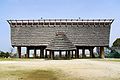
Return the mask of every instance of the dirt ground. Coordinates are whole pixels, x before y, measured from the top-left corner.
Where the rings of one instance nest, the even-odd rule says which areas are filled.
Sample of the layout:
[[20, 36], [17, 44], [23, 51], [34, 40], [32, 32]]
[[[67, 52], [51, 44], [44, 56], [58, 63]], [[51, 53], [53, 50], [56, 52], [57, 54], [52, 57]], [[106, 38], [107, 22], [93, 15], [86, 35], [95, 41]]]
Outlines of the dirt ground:
[[[35, 69], [44, 70], [51, 70], [55, 72], [60, 74], [59, 75], [57, 74], [55, 75], [57, 76], [59, 80], [64, 80], [62, 79], [69, 80], [120, 80], [120, 62], [109, 61], [105, 61], [90, 59], [81, 59], [65, 60], [52, 60], [36, 59], [31, 59], [33, 60], [19, 61], [0, 61], [0, 73], [4, 74], [4, 72], [8, 71], [25, 70], [37, 70]], [[0, 80], [15, 80], [15, 78], [10, 77], [8, 73], [8, 75], [9, 79], [8, 79], [1, 75], [0, 78]], [[34, 73], [33, 75], [35, 75]]]

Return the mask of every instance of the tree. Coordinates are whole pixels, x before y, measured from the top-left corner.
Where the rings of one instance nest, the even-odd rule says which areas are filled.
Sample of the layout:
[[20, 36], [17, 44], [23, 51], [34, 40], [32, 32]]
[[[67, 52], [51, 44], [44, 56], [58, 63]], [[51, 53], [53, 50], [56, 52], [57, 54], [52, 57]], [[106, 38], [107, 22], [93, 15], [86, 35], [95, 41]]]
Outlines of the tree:
[[7, 58], [11, 56], [11, 53], [7, 52], [5, 52], [1, 51], [0, 53], [0, 57], [5, 58]]
[[113, 43], [111, 53], [110, 55], [109, 53], [110, 57], [115, 58], [120, 58], [120, 52], [119, 54], [120, 44], [120, 38], [117, 38]]
[[116, 52], [118, 51], [113, 50], [112, 49], [110, 53], [106, 55], [106, 57], [111, 58], [120, 58], [120, 53]]
[[112, 47], [120, 47], [120, 38], [117, 38], [113, 43]]
[[117, 38], [113, 43], [112, 47], [108, 47], [108, 49], [111, 51], [106, 54], [106, 57], [111, 58], [120, 58], [120, 38]]

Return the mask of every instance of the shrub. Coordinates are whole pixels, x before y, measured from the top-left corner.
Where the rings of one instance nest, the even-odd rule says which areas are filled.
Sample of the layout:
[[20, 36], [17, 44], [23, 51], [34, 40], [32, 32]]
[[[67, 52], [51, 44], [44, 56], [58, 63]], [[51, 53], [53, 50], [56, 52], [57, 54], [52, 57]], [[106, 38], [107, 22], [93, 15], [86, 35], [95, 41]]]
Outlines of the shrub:
[[120, 53], [119, 53], [114, 50], [113, 50], [105, 56], [108, 58], [120, 58]]
[[0, 55], [0, 57], [5, 58], [6, 58], [10, 57], [11, 53], [7, 52], [2, 52], [1, 50]]

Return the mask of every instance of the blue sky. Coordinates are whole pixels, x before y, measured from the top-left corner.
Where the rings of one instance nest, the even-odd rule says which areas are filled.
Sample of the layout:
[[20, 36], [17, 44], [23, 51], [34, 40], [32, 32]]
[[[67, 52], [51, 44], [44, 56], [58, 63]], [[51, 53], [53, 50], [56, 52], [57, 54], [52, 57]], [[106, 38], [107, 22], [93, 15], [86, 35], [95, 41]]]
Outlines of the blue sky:
[[120, 0], [0, 0], [0, 50], [5, 51], [10, 51], [11, 47], [10, 34], [10, 28], [6, 20], [11, 19], [39, 19], [42, 17], [44, 18], [42, 19], [51, 18], [76, 18], [81, 17], [81, 19], [94, 19], [98, 18], [102, 19], [109, 18], [115, 19], [115, 20], [112, 25], [110, 37], [110, 46], [114, 40], [119, 37], [120, 37]]

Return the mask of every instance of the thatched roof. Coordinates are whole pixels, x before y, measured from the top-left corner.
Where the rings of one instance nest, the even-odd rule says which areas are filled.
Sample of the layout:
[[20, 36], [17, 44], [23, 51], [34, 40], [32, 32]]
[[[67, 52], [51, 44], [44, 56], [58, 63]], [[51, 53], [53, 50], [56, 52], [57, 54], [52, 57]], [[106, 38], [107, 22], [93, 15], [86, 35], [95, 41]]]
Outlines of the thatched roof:
[[113, 21], [113, 19], [85, 19], [87, 20], [81, 19], [42, 19], [38, 20], [8, 20], [9, 25], [10, 23], [11, 33], [11, 41], [12, 46], [47, 46], [49, 44], [56, 34], [54, 33], [59, 32], [64, 32], [67, 37], [70, 41], [71, 42], [76, 46], [109, 46], [109, 41], [110, 31], [111, 25]]
[[74, 45], [73, 45], [71, 41], [70, 43], [70, 41], [67, 37], [63, 32], [59, 32], [55, 34], [57, 35], [52, 39], [50, 43], [47, 47], [46, 49], [49, 50], [75, 50], [76, 49]]

